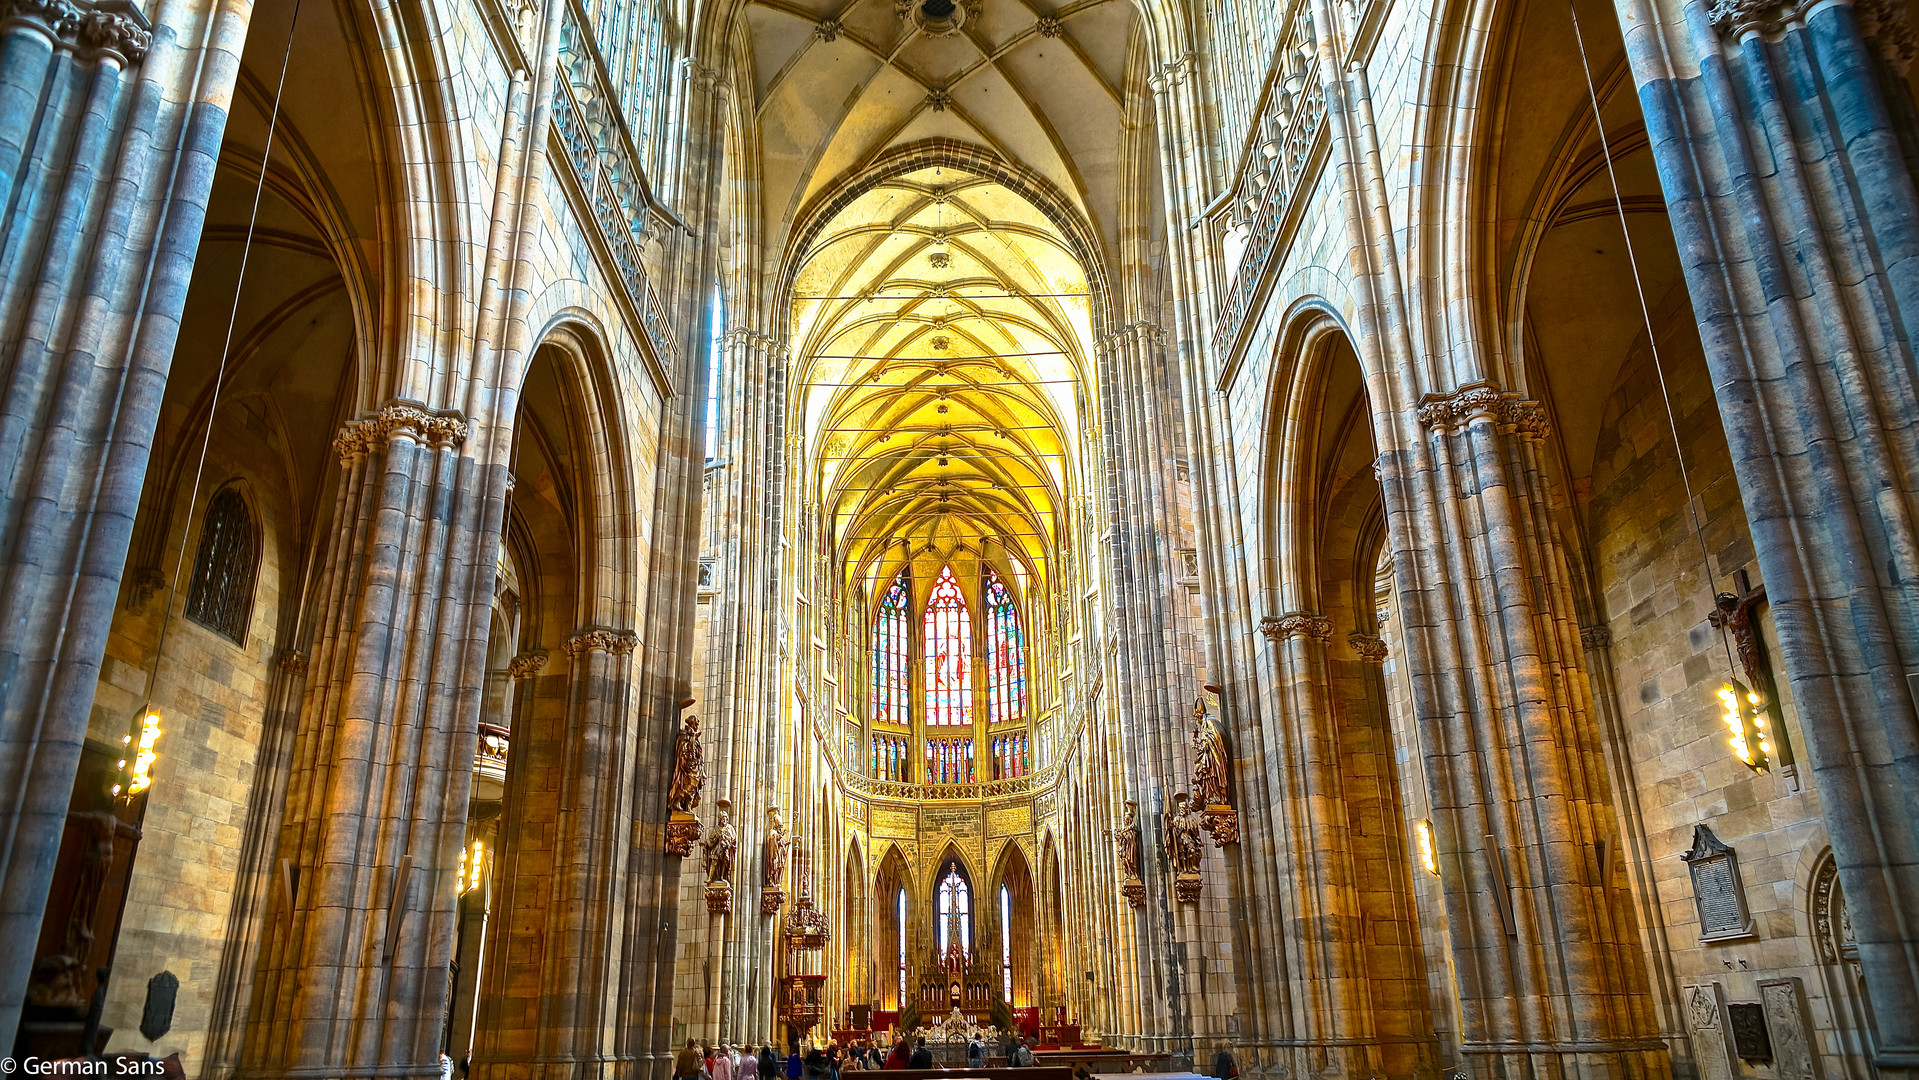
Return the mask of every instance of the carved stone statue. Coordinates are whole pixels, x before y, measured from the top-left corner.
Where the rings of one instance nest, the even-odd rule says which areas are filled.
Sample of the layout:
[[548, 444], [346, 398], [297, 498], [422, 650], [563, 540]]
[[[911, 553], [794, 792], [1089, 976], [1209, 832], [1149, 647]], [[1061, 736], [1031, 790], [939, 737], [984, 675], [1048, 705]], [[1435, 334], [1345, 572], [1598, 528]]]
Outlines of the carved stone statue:
[[789, 840], [777, 806], [770, 806], [767, 811], [769, 819], [762, 850], [763, 885], [761, 892], [761, 913], [770, 915], [778, 912], [785, 899], [784, 879], [790, 846]]
[[769, 807], [769, 822], [765, 844], [764, 862], [765, 886], [783, 889], [790, 844], [778, 807]]
[[677, 738], [673, 775], [669, 792], [669, 809], [691, 814], [700, 797], [706, 777], [698, 718], [688, 716]]
[[1114, 836], [1124, 877], [1129, 880], [1139, 879], [1141, 875], [1141, 843], [1137, 801], [1128, 800], [1125, 805], [1124, 817], [1120, 828]]
[[739, 844], [738, 835], [731, 821], [730, 804], [726, 799], [716, 802], [717, 821], [702, 841], [706, 874], [705, 898], [709, 914], [729, 914], [733, 907], [733, 893], [731, 879]]
[[1193, 779], [1195, 803], [1201, 807], [1230, 805], [1228, 775], [1229, 759], [1221, 731], [1216, 721], [1207, 712], [1203, 698], [1196, 702], [1192, 740], [1194, 766]]
[[1204, 818], [1189, 802], [1187, 793], [1182, 792], [1175, 794], [1172, 806], [1165, 813], [1165, 846], [1169, 862], [1176, 873], [1181, 899], [1196, 898], [1200, 864], [1203, 851], [1202, 831]]
[[1145, 889], [1141, 875], [1142, 845], [1137, 802], [1128, 799], [1125, 805], [1124, 817], [1120, 828], [1111, 834], [1116, 844], [1122, 871], [1120, 892], [1135, 909], [1144, 905]]
[[702, 843], [705, 855], [704, 862], [709, 882], [729, 881], [732, 875], [739, 845], [738, 835], [730, 816], [730, 803], [722, 799], [717, 805], [717, 821]]

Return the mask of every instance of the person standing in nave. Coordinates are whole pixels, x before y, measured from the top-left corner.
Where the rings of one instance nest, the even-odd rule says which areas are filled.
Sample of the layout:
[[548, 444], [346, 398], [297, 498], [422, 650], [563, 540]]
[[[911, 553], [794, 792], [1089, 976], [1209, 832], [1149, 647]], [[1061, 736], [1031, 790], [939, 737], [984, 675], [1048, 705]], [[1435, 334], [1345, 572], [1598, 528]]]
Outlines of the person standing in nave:
[[887, 1057], [884, 1063], [884, 1068], [889, 1070], [904, 1069], [910, 1067], [909, 1037], [901, 1033], [897, 1042]]
[[914, 1069], [930, 1069], [934, 1067], [933, 1058], [924, 1036], [920, 1036], [917, 1041], [917, 1048], [913, 1051], [908, 1067]]
[[729, 1052], [729, 1047], [723, 1043], [713, 1055], [709, 1063], [709, 1072], [714, 1080], [733, 1080], [734, 1074], [733, 1065]]
[[674, 1076], [679, 1080], [690, 1080], [698, 1075], [701, 1067], [701, 1058], [697, 1050], [697, 1042], [689, 1037], [684, 1047], [675, 1057]]
[[759, 1062], [749, 1042], [741, 1054], [735, 1072], [735, 1080], [759, 1080]]

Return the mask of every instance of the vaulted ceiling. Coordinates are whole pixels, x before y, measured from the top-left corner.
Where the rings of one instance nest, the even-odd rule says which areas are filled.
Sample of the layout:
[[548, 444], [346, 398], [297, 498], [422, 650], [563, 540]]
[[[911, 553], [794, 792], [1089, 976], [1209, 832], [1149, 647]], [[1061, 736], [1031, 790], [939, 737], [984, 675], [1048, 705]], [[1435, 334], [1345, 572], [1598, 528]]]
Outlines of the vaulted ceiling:
[[966, 0], [753, 0], [744, 14], [751, 52], [763, 215], [771, 253], [784, 249], [780, 230], [836, 178], [853, 174], [892, 147], [932, 138], [949, 138], [982, 146], [1043, 176], [1072, 199], [1110, 251], [1116, 239], [1117, 173], [1127, 52], [1137, 20], [1128, 0]]
[[847, 584], [874, 596], [906, 560], [929, 564], [985, 560], [1014, 576], [1023, 592], [1049, 579], [1068, 497], [1077, 487], [1082, 412], [1087, 409], [1092, 328], [1087, 276], [1064, 235], [1033, 204], [995, 180], [945, 167], [928, 167], [880, 183], [849, 204], [823, 229], [795, 283], [792, 338], [804, 363], [803, 427], [823, 542]]
[[[807, 499], [817, 508], [820, 540], [844, 588], [872, 597], [910, 560], [928, 581], [941, 562], [996, 564], [1026, 595], [1053, 585], [1068, 499], [1079, 489], [1081, 418], [1090, 408], [1093, 307], [1087, 259], [1114, 266], [1120, 216], [1119, 163], [1128, 50], [1140, 47], [1133, 6], [1117, 0], [751, 0], [744, 19], [752, 72], [759, 199], [768, 256], [793, 260], [790, 342], [800, 368], [796, 421], [805, 439]], [[904, 148], [937, 139], [965, 144], [971, 151], [864, 184]], [[830, 198], [846, 201], [821, 225], [813, 208]], [[804, 237], [789, 232], [809, 220]]]

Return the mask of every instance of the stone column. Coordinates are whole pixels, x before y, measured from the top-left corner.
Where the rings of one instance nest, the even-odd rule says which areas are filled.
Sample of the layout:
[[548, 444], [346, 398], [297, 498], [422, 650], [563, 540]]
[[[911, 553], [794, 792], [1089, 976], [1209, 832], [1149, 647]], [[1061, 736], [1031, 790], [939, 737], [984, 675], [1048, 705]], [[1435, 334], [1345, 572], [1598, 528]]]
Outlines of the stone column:
[[1272, 1001], [1262, 1001], [1252, 1039], [1267, 1045], [1279, 1075], [1370, 1076], [1381, 1063], [1370, 1050], [1375, 1027], [1370, 1016], [1364, 959], [1358, 948], [1363, 937], [1348, 843], [1349, 827], [1327, 669], [1332, 621], [1313, 612], [1293, 612], [1263, 620], [1260, 631], [1271, 642], [1273, 698], [1264, 718], [1271, 735], [1258, 758], [1264, 800], [1247, 800], [1242, 815], [1259, 815], [1272, 845], [1279, 931], [1264, 938], [1261, 955], [1246, 958], [1252, 981], [1272, 983]]
[[8, 0], [0, 5], [0, 237], [0, 372], [0, 463], [0, 752], [0, 789], [10, 793], [0, 818], [0, 1031], [14, 1031], [21, 1007], [122, 573], [251, 8], [202, 0], [162, 0], [146, 15], [132, 3]]
[[1598, 854], [1618, 847], [1609, 784], [1581, 657], [1564, 552], [1555, 533], [1537, 444], [1548, 434], [1540, 407], [1483, 382], [1425, 400], [1417, 412], [1427, 436], [1419, 448], [1382, 454], [1389, 531], [1406, 637], [1463, 1024], [1461, 1049], [1475, 1076], [1637, 1077], [1663, 1074], [1669, 1067], [1658, 1032], [1629, 896]]
[[1151, 375], [1161, 335], [1156, 326], [1137, 324], [1117, 328], [1100, 340], [1099, 379], [1104, 486], [1107, 630], [1112, 637], [1109, 697], [1123, 727], [1122, 753], [1141, 805], [1144, 876], [1160, 883], [1137, 916], [1145, 921], [1138, 944], [1153, 955], [1141, 957], [1139, 970], [1157, 974], [1160, 989], [1146, 998], [1164, 1012], [1146, 1026], [1166, 1038], [1160, 1049], [1188, 1053], [1204, 1001], [1197, 985], [1197, 961], [1206, 945], [1193, 906], [1174, 897], [1171, 868], [1164, 869], [1162, 816], [1190, 768], [1178, 730], [1186, 710], [1175, 703], [1197, 695], [1191, 664], [1181, 664], [1170, 601], [1173, 588], [1171, 539], [1179, 527], [1170, 514], [1170, 461], [1176, 440], [1164, 414], [1165, 388]]
[[1919, 390], [1911, 328], [1919, 318], [1919, 201], [1913, 186], [1912, 34], [1904, 8], [1878, 2], [1782, 4], [1756, 0], [1679, 4], [1658, 0], [1621, 0], [1622, 23], [1689, 288], [1794, 700], [1807, 718], [1804, 747], [1853, 921], [1882, 1070], [1919, 1070], [1919, 819], [1910, 794], [1919, 788], [1919, 725], [1910, 673], [1919, 669], [1919, 526], [1915, 525], [1915, 476], [1919, 476]]
[[565, 641], [566, 674], [521, 683], [521, 698], [565, 688], [551, 710], [523, 699], [514, 722], [493, 889], [495, 917], [489, 921], [480, 1024], [472, 1071], [477, 1078], [609, 1075], [632, 1060], [606, 1043], [617, 1001], [614, 939], [628, 821], [636, 818], [635, 801], [660, 798], [658, 791], [631, 789], [627, 764], [634, 754], [630, 658], [638, 639], [631, 632], [597, 627], [582, 630]]
[[[462, 900], [460, 954], [465, 960], [456, 982], [452, 1006], [450, 1053], [457, 1063], [466, 1049], [478, 1060], [483, 1041], [477, 1037], [488, 1025], [479, 1006], [496, 990], [488, 985], [487, 974], [496, 967], [492, 958], [497, 947], [493, 912], [504, 911], [501, 902], [507, 876], [496, 873], [501, 863], [501, 841], [518, 823], [506, 813], [504, 788], [502, 803], [496, 808], [490, 846], [478, 889], [469, 881], [469, 895]], [[504, 719], [509, 733], [506, 770], [511, 771], [515, 762], [513, 734], [521, 730], [550, 654], [543, 649], [528, 649], [511, 657], [504, 672], [510, 681]], [[471, 852], [475, 832], [487, 832], [480, 818], [470, 818], [467, 848]]]
[[311, 658], [306, 650], [283, 649], [267, 698], [266, 717], [254, 786], [249, 798], [236, 881], [217, 978], [219, 982], [209, 1020], [206, 1059], [201, 1075], [206, 1080], [220, 1080], [231, 1075], [238, 1063], [259, 944], [265, 932], [277, 876], [274, 857], [277, 852], [288, 770]]
[[1604, 855], [1607, 867], [1616, 867], [1628, 883], [1642, 931], [1642, 940], [1659, 1029], [1676, 1063], [1692, 1061], [1677, 993], [1678, 984], [1653, 862], [1659, 856], [1648, 842], [1629, 740], [1620, 703], [1610, 629], [1604, 625], [1581, 626], [1579, 634], [1591, 687], [1594, 710], [1606, 750], [1605, 756], [1617, 800], [1620, 835], [1617, 852], [1610, 849]]
[[460, 415], [396, 401], [346, 426], [334, 445], [341, 462], [331, 535], [316, 588], [315, 644], [299, 723], [279, 845], [280, 883], [261, 946], [241, 1063], [242, 1074], [306, 1077], [429, 1075], [437, 1071], [455, 926], [457, 866], [464, 842], [490, 599], [505, 484], [503, 467], [481, 469], [464, 453], [469, 425]]

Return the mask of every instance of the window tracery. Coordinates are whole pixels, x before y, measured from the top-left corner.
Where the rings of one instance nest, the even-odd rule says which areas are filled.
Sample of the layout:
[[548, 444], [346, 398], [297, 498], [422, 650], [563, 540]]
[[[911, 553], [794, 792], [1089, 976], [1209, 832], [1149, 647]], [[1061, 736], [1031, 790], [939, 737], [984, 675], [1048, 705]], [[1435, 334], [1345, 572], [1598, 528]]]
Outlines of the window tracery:
[[942, 955], [948, 953], [956, 941], [964, 953], [971, 955], [971, 925], [970, 886], [959, 872], [957, 864], [950, 863], [938, 886], [938, 908], [940, 932], [939, 946]]
[[1018, 722], [1024, 719], [1026, 693], [1025, 674], [1025, 652], [1017, 608], [1012, 594], [996, 571], [989, 568], [986, 573], [985, 590], [987, 653], [989, 687], [988, 722], [993, 725]]
[[1025, 776], [1030, 770], [1029, 735], [1023, 733], [994, 737], [991, 744], [992, 764], [992, 780], [1005, 779]]
[[903, 569], [882, 597], [874, 623], [872, 653], [873, 688], [872, 718], [876, 723], [910, 724], [910, 695], [908, 615], [909, 577]]
[[1009, 1007], [1013, 1002], [1013, 974], [1010, 889], [1003, 883], [999, 890], [999, 903], [1001, 950], [1001, 968], [1003, 996]]
[[215, 494], [205, 511], [186, 608], [187, 617], [239, 644], [245, 644], [258, 560], [258, 540], [252, 514], [239, 490], [228, 486]]
[[943, 568], [935, 584], [924, 615], [924, 635], [926, 690], [926, 724], [930, 727], [971, 725], [973, 715], [971, 665], [971, 622], [967, 604], [951, 565]]
[[905, 739], [896, 736], [876, 735], [872, 739], [871, 775], [877, 779], [900, 782], [910, 779], [905, 775], [905, 768], [908, 757]]
[[925, 749], [927, 782], [935, 784], [948, 784], [969, 783], [977, 780], [974, 744], [971, 738], [927, 739]]

